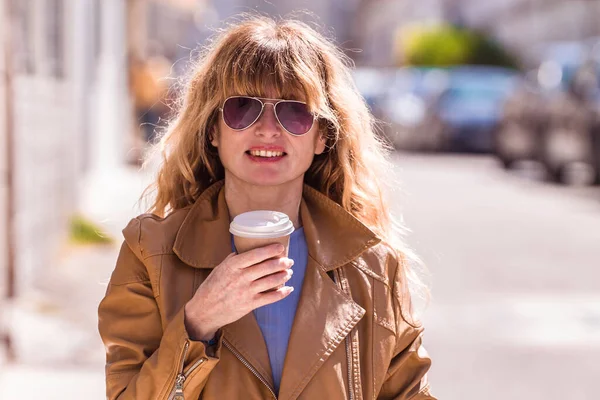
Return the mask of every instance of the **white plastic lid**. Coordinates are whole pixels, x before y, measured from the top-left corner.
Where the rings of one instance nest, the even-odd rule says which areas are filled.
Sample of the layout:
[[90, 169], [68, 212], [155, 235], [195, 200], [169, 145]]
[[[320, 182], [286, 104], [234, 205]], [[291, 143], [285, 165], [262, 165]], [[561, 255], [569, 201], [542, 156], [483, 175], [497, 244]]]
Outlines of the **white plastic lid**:
[[294, 231], [293, 223], [285, 213], [273, 211], [261, 210], [248, 212], [236, 216], [230, 225], [229, 231], [234, 235], [241, 237], [254, 238], [276, 238], [289, 235]]

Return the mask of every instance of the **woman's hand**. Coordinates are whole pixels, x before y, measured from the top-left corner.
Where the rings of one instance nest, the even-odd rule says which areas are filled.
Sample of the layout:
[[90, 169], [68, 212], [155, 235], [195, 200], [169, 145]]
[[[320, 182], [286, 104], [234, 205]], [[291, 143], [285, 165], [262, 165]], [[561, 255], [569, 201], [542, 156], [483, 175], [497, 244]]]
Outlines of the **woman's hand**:
[[193, 297], [185, 306], [185, 325], [191, 339], [198, 340], [211, 340], [218, 329], [241, 318], [256, 308], [279, 301], [287, 296], [293, 291], [292, 287], [281, 286], [291, 278], [293, 261], [286, 257], [275, 258], [283, 253], [284, 248], [280, 243], [254, 249], [241, 254], [232, 253], [220, 264], [216, 266], [197, 290]]

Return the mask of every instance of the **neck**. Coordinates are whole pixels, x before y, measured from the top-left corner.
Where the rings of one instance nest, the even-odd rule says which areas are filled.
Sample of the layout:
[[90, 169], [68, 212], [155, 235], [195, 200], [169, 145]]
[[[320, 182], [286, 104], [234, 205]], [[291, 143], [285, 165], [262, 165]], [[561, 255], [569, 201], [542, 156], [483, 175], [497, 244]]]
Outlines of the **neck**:
[[302, 226], [299, 213], [303, 189], [303, 177], [282, 185], [272, 186], [259, 186], [246, 183], [231, 175], [226, 173], [224, 189], [225, 191], [225, 199], [228, 207], [231, 220], [238, 215], [248, 211], [267, 210], [282, 212], [289, 216], [296, 229]]

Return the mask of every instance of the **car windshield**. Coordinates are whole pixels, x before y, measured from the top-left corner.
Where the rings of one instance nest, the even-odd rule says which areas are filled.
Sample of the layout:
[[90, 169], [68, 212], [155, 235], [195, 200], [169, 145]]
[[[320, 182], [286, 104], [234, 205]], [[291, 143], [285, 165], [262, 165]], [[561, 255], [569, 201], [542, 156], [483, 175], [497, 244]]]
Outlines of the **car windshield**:
[[447, 100], [463, 102], [497, 101], [504, 97], [505, 91], [503, 88], [493, 87], [464, 86], [462, 87], [454, 87], [449, 89], [445, 96]]
[[495, 76], [491, 74], [466, 74], [453, 78], [448, 88], [441, 97], [438, 104], [440, 114], [444, 120], [452, 121], [469, 120], [476, 119], [490, 121], [498, 118], [502, 104], [513, 89], [515, 84], [514, 79], [509, 76], [504, 75], [500, 76]]

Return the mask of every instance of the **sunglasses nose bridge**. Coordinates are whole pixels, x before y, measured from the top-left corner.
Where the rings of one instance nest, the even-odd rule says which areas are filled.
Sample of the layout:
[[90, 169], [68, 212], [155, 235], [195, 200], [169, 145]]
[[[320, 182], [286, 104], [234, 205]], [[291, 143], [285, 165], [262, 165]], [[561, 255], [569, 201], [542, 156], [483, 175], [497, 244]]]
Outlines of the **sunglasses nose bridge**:
[[262, 103], [261, 112], [258, 118], [256, 119], [260, 119], [264, 118], [266, 108], [267, 105], [271, 105], [273, 108], [273, 118], [274, 116], [275, 120], [278, 120], [278, 118], [276, 114], [276, 103], [271, 102], [267, 102], [261, 101]]
[[[265, 123], [265, 119], [268, 119], [267, 123], [269, 123], [277, 125], [283, 128], [276, 113], [276, 102], [273, 102], [261, 101], [262, 105], [261, 112], [259, 116], [257, 118], [256, 123]], [[267, 107], [265, 106], [269, 105], [273, 106], [273, 112], [271, 116], [270, 117], [266, 117], [266, 113], [265, 111]]]

